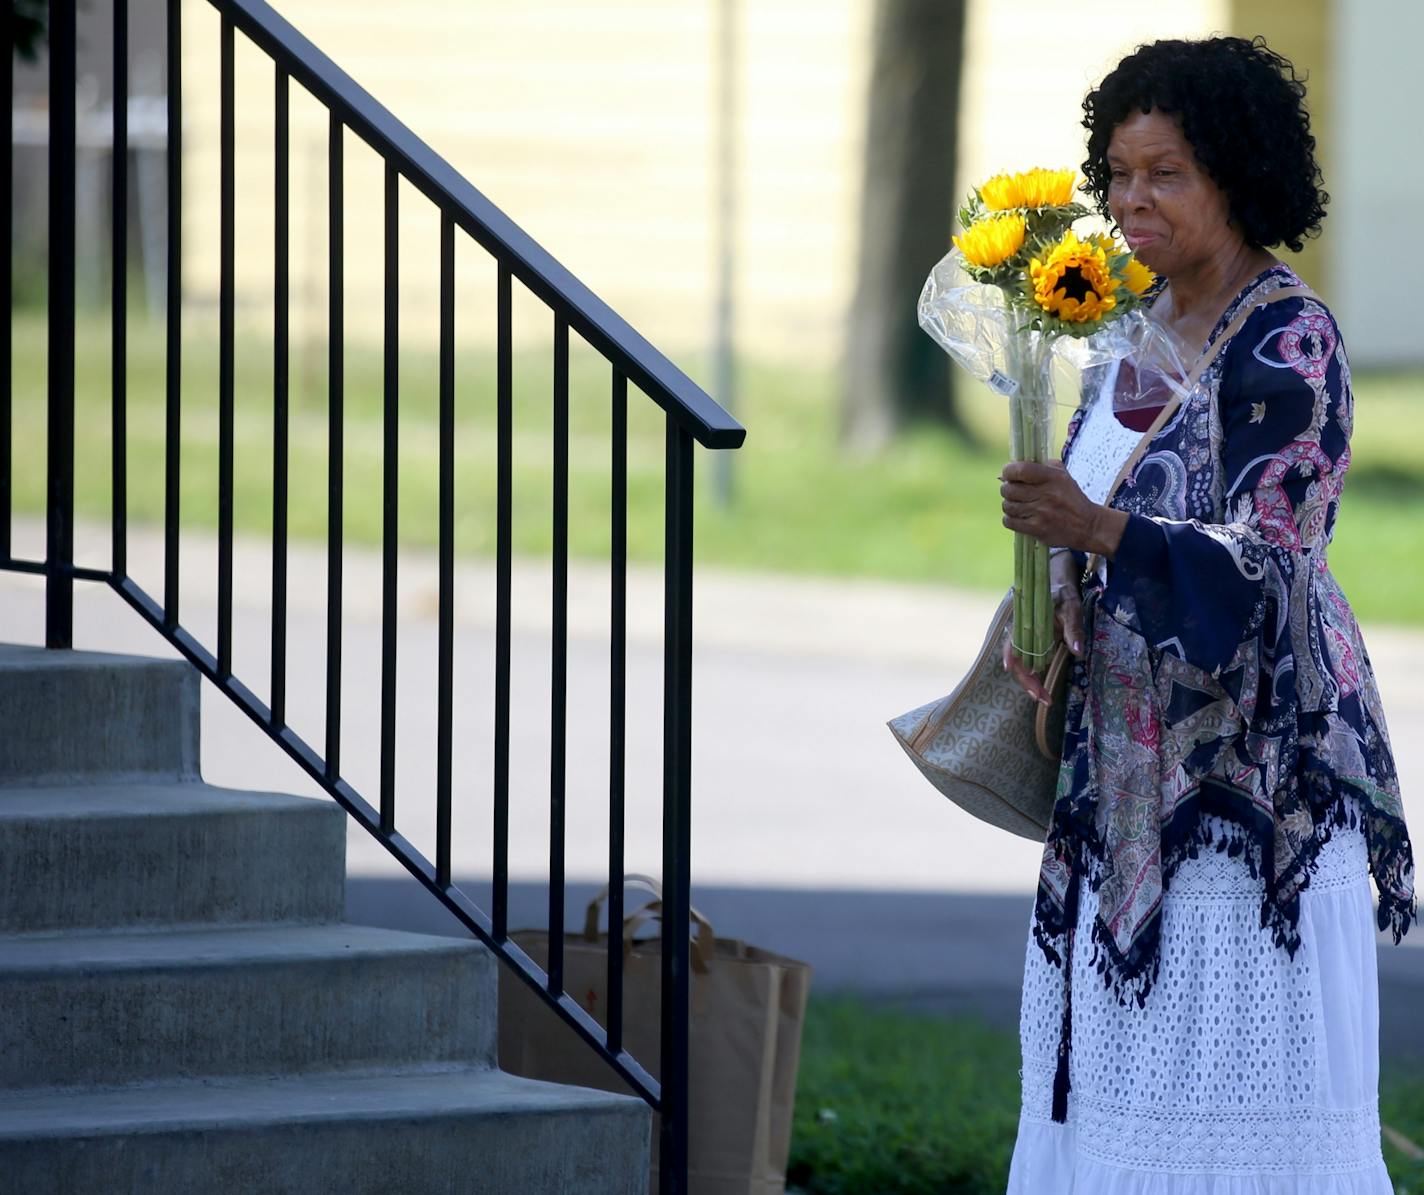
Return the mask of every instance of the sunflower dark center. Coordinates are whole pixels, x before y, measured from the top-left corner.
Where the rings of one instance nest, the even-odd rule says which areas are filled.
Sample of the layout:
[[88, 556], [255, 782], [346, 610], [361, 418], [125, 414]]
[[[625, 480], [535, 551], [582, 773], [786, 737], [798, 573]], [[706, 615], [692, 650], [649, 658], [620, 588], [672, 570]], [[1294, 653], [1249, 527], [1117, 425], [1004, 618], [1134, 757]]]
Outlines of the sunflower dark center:
[[1096, 295], [1095, 291], [1083, 274], [1080, 266], [1069, 266], [1064, 270], [1059, 283], [1060, 288], [1066, 291], [1066, 298], [1081, 302], [1090, 294]]

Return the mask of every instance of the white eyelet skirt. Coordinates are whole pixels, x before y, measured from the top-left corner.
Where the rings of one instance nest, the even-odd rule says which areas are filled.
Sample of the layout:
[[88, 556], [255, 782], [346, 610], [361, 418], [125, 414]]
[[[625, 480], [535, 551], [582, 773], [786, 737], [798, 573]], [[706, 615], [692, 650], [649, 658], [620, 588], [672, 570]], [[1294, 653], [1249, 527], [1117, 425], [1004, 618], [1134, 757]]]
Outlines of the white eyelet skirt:
[[1122, 1008], [1090, 962], [1090, 929], [1098, 898], [1082, 883], [1073, 961], [1070, 1081], [1066, 1124], [1052, 1122], [1050, 1109], [1062, 1004], [1062, 975], [1028, 934], [1021, 1015], [1022, 1105], [1006, 1195], [1393, 1195], [1381, 1151], [1378, 1106], [1378, 981], [1372, 891], [1363, 831], [1336, 828], [1301, 896], [1300, 944], [1293, 961], [1259, 924], [1261, 882], [1252, 878], [1244, 860], [1208, 848], [1184, 863], [1164, 892], [1160, 976], [1141, 1007]]

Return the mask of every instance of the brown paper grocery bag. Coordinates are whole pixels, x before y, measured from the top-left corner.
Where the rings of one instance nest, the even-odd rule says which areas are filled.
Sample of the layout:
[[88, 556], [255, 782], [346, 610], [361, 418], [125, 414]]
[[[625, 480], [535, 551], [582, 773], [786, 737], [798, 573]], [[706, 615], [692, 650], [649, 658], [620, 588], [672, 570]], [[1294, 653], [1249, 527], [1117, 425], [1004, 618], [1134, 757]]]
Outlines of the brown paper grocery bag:
[[[699, 931], [692, 951], [689, 1122], [689, 1195], [780, 1195], [784, 1192], [801, 1036], [811, 972], [809, 965], [735, 940], [716, 938], [706, 919], [693, 912]], [[629, 1087], [508, 968], [500, 968], [499, 1066], [508, 1072], [539, 1079], [625, 1092]], [[636, 940], [637, 929], [661, 916], [660, 899], [633, 911], [624, 922], [624, 1046], [656, 1079], [659, 1075], [661, 940]], [[608, 935], [597, 932], [598, 912], [607, 889], [590, 902], [584, 934], [565, 937], [564, 989], [605, 1028]], [[510, 938], [542, 967], [548, 964], [548, 934], [540, 930], [512, 931]], [[658, 1189], [658, 1135], [654, 1123], [650, 1192]], [[625, 882], [635, 882], [659, 894], [655, 880], [630, 875]]]

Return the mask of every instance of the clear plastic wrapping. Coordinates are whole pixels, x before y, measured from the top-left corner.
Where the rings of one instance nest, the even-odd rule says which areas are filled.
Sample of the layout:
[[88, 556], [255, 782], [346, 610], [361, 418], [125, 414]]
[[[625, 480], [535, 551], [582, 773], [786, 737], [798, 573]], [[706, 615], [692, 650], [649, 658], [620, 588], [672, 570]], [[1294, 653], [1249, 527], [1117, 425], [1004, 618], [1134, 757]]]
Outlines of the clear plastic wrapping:
[[[1160, 408], [1183, 389], [1190, 355], [1179, 338], [1154, 319], [1134, 295], [1107, 318], [1079, 326], [1047, 321], [1009, 280], [976, 281], [965, 271], [960, 248], [954, 248], [937, 263], [924, 284], [917, 307], [919, 325], [967, 372], [1007, 399], [1010, 426], [1010, 449], [1013, 460], [1045, 462], [1058, 459], [1054, 414], [1060, 387], [1076, 406], [1104, 388], [1091, 384], [1111, 369], [1113, 385], [1106, 390], [1122, 423], [1144, 431]], [[1050, 591], [1048, 545], [1022, 532], [1014, 533], [1015, 605], [1013, 640], [1015, 655], [1034, 671], [1044, 671], [1054, 647], [1053, 610]]]
[[1054, 402], [1055, 382], [1066, 383], [1068, 394], [1082, 394], [1082, 379], [1091, 370], [1120, 360], [1130, 366], [1120, 371], [1113, 401], [1119, 410], [1159, 407], [1182, 388], [1190, 355], [1180, 338], [1153, 318], [1147, 308], [1139, 307], [1105, 323], [1089, 336], [1048, 335], [1025, 327], [1025, 314], [1009, 306], [1001, 287], [972, 281], [962, 268], [960, 250], [952, 249], [933, 267], [920, 294], [917, 309], [919, 325], [967, 372], [1006, 398], [1024, 389], [1034, 390], [1036, 398]]

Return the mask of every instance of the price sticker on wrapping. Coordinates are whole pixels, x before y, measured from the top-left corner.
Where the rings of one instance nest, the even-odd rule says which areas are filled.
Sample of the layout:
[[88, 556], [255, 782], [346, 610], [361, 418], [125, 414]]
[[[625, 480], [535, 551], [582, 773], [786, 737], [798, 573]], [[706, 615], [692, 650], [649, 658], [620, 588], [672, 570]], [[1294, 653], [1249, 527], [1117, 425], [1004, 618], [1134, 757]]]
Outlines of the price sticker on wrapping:
[[996, 368], [987, 380], [987, 385], [1001, 396], [1010, 397], [1017, 393], [1020, 387], [1017, 381]]

